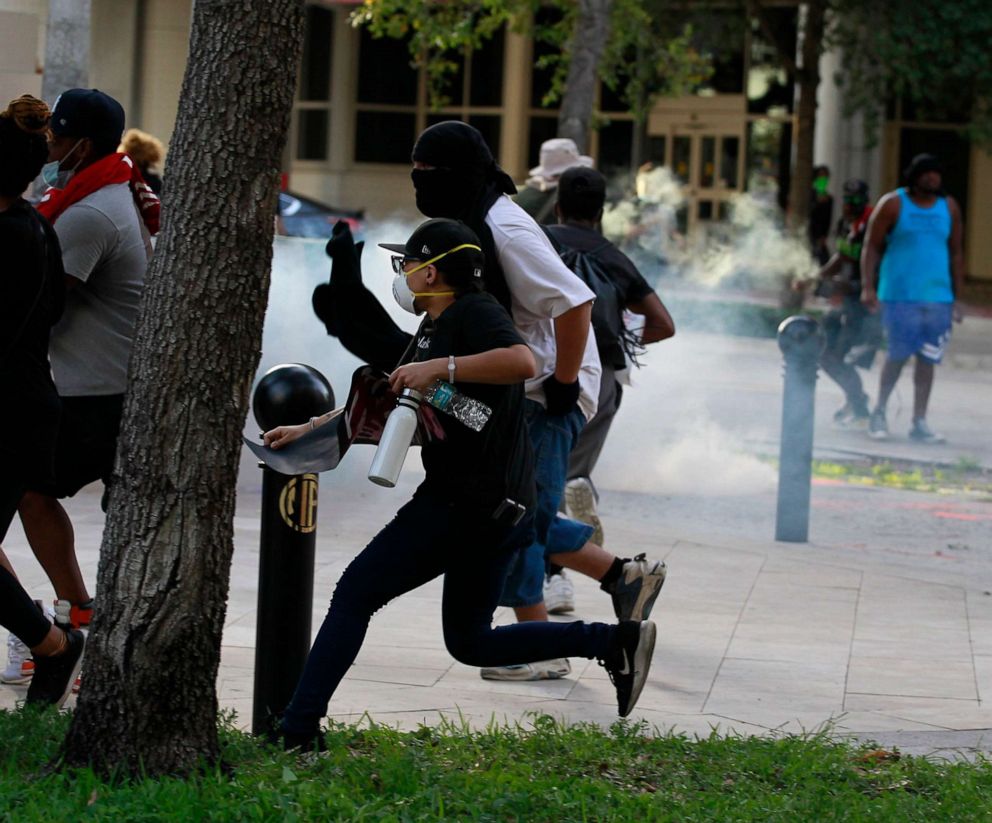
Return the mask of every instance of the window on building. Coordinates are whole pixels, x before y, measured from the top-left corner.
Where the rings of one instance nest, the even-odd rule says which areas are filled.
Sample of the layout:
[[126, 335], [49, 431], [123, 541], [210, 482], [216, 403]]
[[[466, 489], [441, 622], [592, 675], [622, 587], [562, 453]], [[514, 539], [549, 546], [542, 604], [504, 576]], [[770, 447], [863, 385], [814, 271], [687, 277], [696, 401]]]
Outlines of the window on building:
[[[752, 25], [750, 40], [746, 90], [749, 113], [784, 115], [792, 112], [794, 97], [793, 79], [784, 68], [776, 46], [764, 37], [756, 21]], [[777, 33], [777, 38], [795, 55], [797, 44], [797, 9], [793, 7], [766, 7], [764, 13], [769, 19], [769, 24]]]
[[330, 135], [331, 105], [331, 92], [330, 81], [334, 17], [330, 10], [309, 5], [306, 10], [305, 36], [294, 115], [296, 159], [318, 161], [327, 159]]
[[454, 57], [458, 69], [447, 78], [443, 91], [446, 103], [439, 111], [430, 110], [425, 79], [422, 74], [411, 67], [406, 45], [391, 39], [374, 40], [364, 29], [361, 34], [358, 71], [359, 85], [356, 107], [355, 162], [408, 164], [412, 147], [418, 133], [427, 126], [447, 120], [462, 120], [478, 128], [496, 156], [499, 152], [502, 117], [502, 85], [505, 38], [504, 31], [497, 32], [478, 49]]

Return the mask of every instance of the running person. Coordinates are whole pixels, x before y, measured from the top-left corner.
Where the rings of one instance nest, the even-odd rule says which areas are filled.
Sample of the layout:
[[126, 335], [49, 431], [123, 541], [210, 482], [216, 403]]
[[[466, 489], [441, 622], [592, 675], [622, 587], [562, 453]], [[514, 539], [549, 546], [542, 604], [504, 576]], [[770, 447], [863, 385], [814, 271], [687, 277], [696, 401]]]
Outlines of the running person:
[[[529, 622], [493, 628], [492, 619], [515, 549], [529, 542], [534, 522], [534, 463], [524, 417], [524, 382], [535, 374], [535, 360], [504, 308], [482, 289], [483, 256], [477, 236], [461, 222], [437, 218], [421, 225], [403, 246], [384, 246], [401, 254], [394, 258], [394, 294], [402, 308], [427, 316], [414, 338], [413, 360], [394, 369], [389, 380], [395, 393], [409, 387], [421, 391], [453, 374], [459, 391], [491, 407], [492, 415], [480, 433], [443, 414], [438, 416], [446, 438], [426, 443], [421, 450], [426, 477], [414, 495], [345, 570], [340, 579], [294, 695], [283, 716], [278, 734], [287, 748], [320, 746], [319, 722], [326, 714], [329, 700], [359, 652], [372, 615], [391, 600], [444, 574], [442, 614], [446, 647], [456, 659], [470, 666], [493, 666], [571, 656], [600, 659], [616, 685], [619, 715], [628, 716], [648, 674], [655, 637], [654, 623], [629, 621], [618, 624]], [[265, 443], [276, 449], [309, 431], [310, 424], [276, 428], [264, 434]], [[522, 506], [527, 512], [518, 523], [514, 513]]]

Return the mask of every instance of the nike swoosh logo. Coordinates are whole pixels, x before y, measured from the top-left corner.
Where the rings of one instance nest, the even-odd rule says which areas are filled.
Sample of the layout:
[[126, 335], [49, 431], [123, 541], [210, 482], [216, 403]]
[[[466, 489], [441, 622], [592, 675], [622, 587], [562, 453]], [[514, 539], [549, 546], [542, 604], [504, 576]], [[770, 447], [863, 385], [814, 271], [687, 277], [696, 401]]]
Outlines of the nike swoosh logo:
[[619, 674], [625, 676], [631, 674], [631, 669], [629, 657], [625, 649], [624, 652], [624, 666], [620, 669]]

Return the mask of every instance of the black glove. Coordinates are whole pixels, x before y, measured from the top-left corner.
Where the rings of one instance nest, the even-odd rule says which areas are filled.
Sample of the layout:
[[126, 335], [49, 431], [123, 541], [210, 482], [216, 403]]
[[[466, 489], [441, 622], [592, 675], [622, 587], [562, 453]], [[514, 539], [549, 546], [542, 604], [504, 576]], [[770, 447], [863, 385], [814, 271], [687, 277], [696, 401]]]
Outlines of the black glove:
[[332, 261], [331, 284], [336, 285], [361, 284], [361, 264], [360, 260], [365, 242], [355, 243], [347, 222], [339, 219], [332, 230], [332, 234], [325, 247], [325, 251]]
[[329, 334], [337, 337], [340, 332], [334, 309], [335, 303], [342, 300], [342, 294], [334, 295], [336, 287], [362, 286], [361, 273], [361, 256], [365, 242], [355, 244], [348, 223], [340, 219], [333, 228], [331, 237], [325, 247], [325, 251], [332, 261], [332, 268], [328, 284], [317, 285], [312, 296], [312, 304], [315, 314], [325, 325]]
[[578, 380], [571, 383], [562, 383], [552, 374], [541, 384], [545, 392], [547, 413], [554, 416], [562, 416], [572, 411], [577, 404], [580, 394], [580, 389]]

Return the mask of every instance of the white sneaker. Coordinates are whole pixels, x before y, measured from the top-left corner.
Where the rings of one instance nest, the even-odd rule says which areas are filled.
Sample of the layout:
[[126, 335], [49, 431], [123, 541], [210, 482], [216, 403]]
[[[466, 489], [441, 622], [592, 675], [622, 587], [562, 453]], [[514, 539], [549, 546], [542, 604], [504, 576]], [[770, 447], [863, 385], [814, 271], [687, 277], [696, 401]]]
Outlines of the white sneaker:
[[569, 480], [566, 484], [564, 493], [566, 514], [571, 518], [592, 526], [594, 530], [591, 540], [600, 546], [604, 546], [604, 536], [602, 524], [597, 512], [597, 496], [590, 478], [580, 477]]
[[480, 670], [480, 675], [483, 679], [501, 681], [534, 681], [560, 679], [571, 673], [570, 662], [566, 659], [554, 659], [545, 661], [499, 667], [485, 667]]
[[7, 666], [0, 675], [0, 682], [7, 684], [25, 684], [30, 682], [34, 671], [34, 665], [32, 655], [29, 648], [14, 634], [10, 633], [7, 640], [8, 652], [8, 659]]
[[574, 595], [574, 585], [562, 572], [545, 577], [543, 592], [544, 601], [548, 614], [562, 614], [573, 612], [575, 608]]

